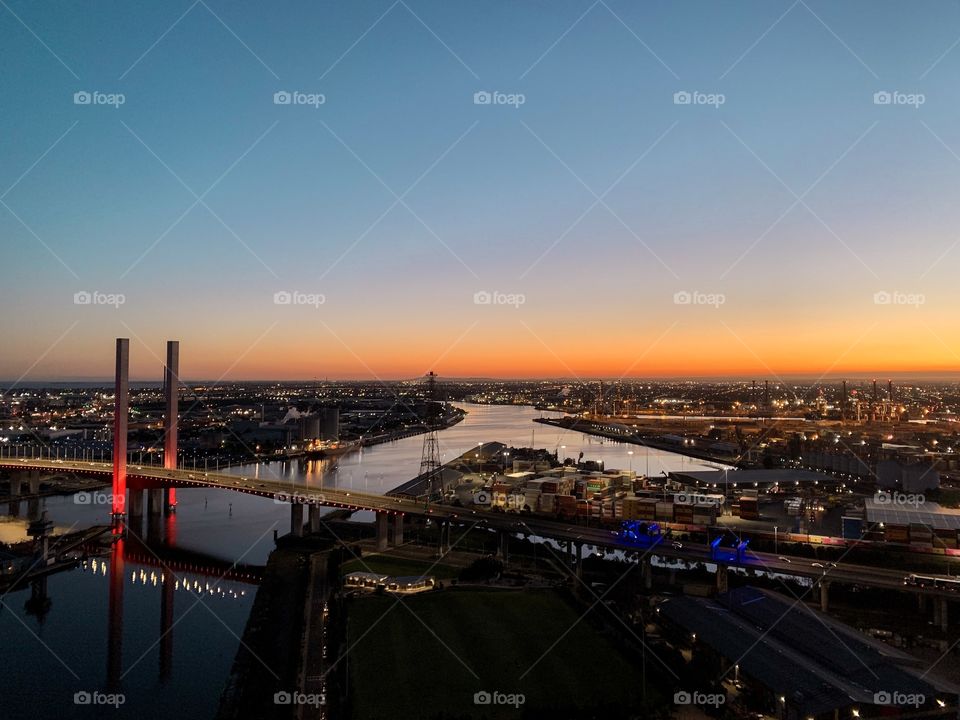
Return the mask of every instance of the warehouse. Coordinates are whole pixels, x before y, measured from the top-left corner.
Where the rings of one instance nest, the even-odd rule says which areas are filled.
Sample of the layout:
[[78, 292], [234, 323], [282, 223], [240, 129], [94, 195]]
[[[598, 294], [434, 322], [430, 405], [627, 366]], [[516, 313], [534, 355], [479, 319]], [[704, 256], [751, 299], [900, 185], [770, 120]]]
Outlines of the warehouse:
[[879, 492], [873, 496], [865, 499], [864, 510], [866, 526], [871, 538], [888, 542], [947, 548], [957, 548], [960, 529], [960, 510], [944, 508], [936, 502], [928, 501], [921, 495], [893, 492]]
[[[711, 665], [711, 673], [739, 683], [734, 691], [732, 681], [724, 688], [754, 710], [789, 720], [806, 718], [867, 717], [889, 714], [893, 708], [880, 705], [886, 700], [896, 703], [900, 698], [921, 699], [917, 707], [908, 710], [955, 716], [958, 689], [935, 684], [931, 676], [923, 677], [925, 666], [917, 659], [866, 636], [828, 616], [816, 612], [780, 594], [751, 587], [742, 587], [711, 599], [685, 596], [673, 598], [659, 605], [658, 616], [664, 637], [679, 651], [691, 657], [690, 667]], [[677, 668], [682, 682], [689, 675], [685, 667]]]
[[802, 469], [778, 469], [683, 471], [669, 473], [669, 478], [685, 487], [693, 489], [716, 489], [721, 492], [728, 492], [734, 489], [754, 488], [761, 490], [779, 486], [783, 488], [816, 485], [835, 486], [839, 481], [835, 478], [824, 474]]

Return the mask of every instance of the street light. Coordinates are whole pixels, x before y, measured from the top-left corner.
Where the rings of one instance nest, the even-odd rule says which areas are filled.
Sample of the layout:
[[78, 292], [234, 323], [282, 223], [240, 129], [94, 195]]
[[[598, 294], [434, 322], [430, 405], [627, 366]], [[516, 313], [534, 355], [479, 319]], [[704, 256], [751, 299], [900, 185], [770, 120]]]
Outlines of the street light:
[[775, 554], [778, 553], [778, 527], [774, 525], [775, 541]]
[[629, 452], [628, 450], [629, 462], [629, 469], [632, 473], [632, 458], [634, 454], [634, 451], [630, 450]]

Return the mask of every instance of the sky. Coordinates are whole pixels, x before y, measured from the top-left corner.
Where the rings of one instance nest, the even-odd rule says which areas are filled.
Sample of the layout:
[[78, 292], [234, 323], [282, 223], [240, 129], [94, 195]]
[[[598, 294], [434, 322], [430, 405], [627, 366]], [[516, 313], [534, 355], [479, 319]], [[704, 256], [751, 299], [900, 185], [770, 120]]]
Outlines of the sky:
[[0, 17], [0, 378], [13, 382], [109, 377], [116, 337], [131, 338], [131, 375], [160, 378], [165, 339], [181, 340], [181, 376], [199, 379], [407, 378], [433, 370], [443, 376], [527, 377], [836, 376], [847, 374], [952, 374], [960, 364], [957, 275], [960, 233], [960, 5], [954, 2], [626, 2], [622, 0], [372, 0], [361, 2], [2, 2]]

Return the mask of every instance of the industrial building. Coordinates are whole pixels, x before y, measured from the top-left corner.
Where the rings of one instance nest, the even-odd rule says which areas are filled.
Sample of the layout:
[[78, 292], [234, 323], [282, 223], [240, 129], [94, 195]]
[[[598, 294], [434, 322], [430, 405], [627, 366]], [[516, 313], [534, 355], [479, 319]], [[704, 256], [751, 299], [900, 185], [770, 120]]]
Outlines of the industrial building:
[[920, 493], [939, 488], [940, 484], [940, 473], [931, 462], [919, 462], [905, 463], [899, 460], [889, 459], [878, 461], [877, 466], [876, 476], [878, 486], [883, 488], [900, 489], [909, 493]]
[[664, 638], [677, 652], [673, 657], [682, 658], [686, 666], [675, 668], [682, 682], [696, 682], [694, 675], [725, 679], [726, 706], [739, 703], [749, 710], [785, 720], [833, 720], [837, 718], [864, 718], [906, 714], [917, 717], [956, 716], [958, 689], [934, 680], [920, 660], [862, 634], [848, 626], [777, 593], [744, 586], [711, 599], [688, 596], [672, 598], [658, 606], [657, 616]]
[[669, 472], [669, 478], [684, 487], [699, 491], [708, 489], [723, 493], [750, 488], [762, 490], [778, 486], [788, 487], [807, 486], [832, 486], [837, 484], [837, 479], [821, 473], [800, 469], [760, 469], [689, 471]]
[[866, 539], [937, 548], [957, 548], [960, 529], [960, 510], [950, 509], [917, 495], [895, 492], [878, 492], [875, 496], [866, 498], [860, 531]]

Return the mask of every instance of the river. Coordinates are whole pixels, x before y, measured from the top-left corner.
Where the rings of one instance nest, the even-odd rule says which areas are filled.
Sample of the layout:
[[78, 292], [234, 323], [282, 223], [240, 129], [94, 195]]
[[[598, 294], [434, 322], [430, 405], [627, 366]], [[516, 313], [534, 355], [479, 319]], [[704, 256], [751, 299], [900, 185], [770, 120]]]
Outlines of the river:
[[[256, 584], [222, 578], [230, 563], [262, 565], [273, 547], [273, 533], [289, 531], [289, 507], [265, 499], [224, 490], [180, 489], [176, 516], [164, 522], [161, 545], [195, 553], [195, 570], [185, 574], [165, 596], [162, 563], [125, 559], [122, 573], [113, 574], [113, 587], [123, 586], [121, 601], [109, 604], [112, 564], [102, 561], [49, 577], [46, 590], [49, 605], [40, 613], [28, 611], [29, 589], [0, 597], [0, 644], [15, 663], [0, 675], [0, 700], [4, 719], [30, 718], [54, 714], [64, 719], [104, 716], [123, 718], [213, 717], [256, 592]], [[528, 407], [464, 404], [468, 413], [462, 422], [438, 434], [443, 463], [484, 442], [499, 441], [514, 446], [543, 447], [567, 457], [602, 460], [607, 468], [629, 468], [653, 475], [672, 470], [703, 468], [707, 465], [674, 453], [625, 444], [532, 422], [535, 418], [560, 416]], [[332, 460], [271, 462], [233, 468], [230, 472], [282, 479], [311, 486], [336, 486], [381, 494], [418, 475], [423, 437], [416, 436], [372, 447]], [[108, 522], [106, 506], [76, 504], [74, 497], [52, 497], [40, 503], [59, 531]], [[118, 682], [126, 701], [117, 710], [74, 704], [74, 693], [106, 691], [109, 679]], [[22, 501], [0, 520], [0, 541], [15, 542], [26, 538], [28, 506]], [[166, 639], [162, 631], [164, 603], [169, 609]]]

